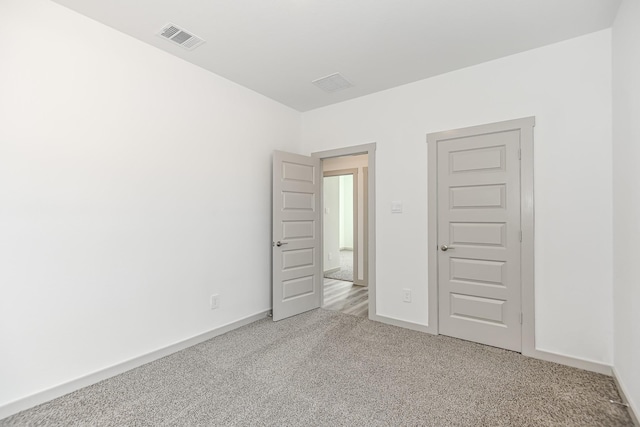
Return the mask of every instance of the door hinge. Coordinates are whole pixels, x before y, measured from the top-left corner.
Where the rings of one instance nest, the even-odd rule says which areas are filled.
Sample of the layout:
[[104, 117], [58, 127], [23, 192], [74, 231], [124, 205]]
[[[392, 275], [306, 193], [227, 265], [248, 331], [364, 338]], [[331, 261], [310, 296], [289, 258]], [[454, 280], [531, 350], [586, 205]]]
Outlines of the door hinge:
[[518, 158], [520, 161], [521, 157], [521, 149], [519, 149], [518, 152]]
[[522, 326], [523, 322], [523, 313], [520, 313], [520, 323]]

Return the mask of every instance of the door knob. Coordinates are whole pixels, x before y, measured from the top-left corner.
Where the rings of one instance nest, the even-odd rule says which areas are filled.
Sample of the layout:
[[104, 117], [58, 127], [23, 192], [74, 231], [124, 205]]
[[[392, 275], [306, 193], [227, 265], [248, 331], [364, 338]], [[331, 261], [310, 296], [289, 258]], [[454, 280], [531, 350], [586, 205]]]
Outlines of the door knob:
[[455, 248], [445, 245], [443, 245], [439, 248], [443, 251], [446, 251], [450, 249], [454, 249]]
[[285, 242], [278, 241], [276, 244], [276, 246], [280, 247], [287, 244], [289, 243]]

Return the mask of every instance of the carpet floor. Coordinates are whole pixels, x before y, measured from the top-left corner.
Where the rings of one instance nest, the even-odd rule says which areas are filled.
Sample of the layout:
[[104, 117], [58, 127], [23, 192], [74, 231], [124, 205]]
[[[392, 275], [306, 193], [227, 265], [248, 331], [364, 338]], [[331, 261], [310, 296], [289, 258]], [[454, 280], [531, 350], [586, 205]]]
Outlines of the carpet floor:
[[349, 282], [353, 282], [354, 278], [353, 266], [354, 252], [351, 250], [340, 250], [340, 269], [336, 271], [329, 273], [325, 273], [324, 277], [330, 279], [345, 281]]
[[3, 426], [45, 425], [66, 426], [347, 426], [630, 426], [631, 421], [624, 408], [609, 403], [609, 399], [619, 400], [613, 380], [606, 376], [525, 357], [517, 353], [441, 336], [434, 336], [370, 321], [365, 318], [320, 309], [278, 322], [262, 320], [0, 421]]

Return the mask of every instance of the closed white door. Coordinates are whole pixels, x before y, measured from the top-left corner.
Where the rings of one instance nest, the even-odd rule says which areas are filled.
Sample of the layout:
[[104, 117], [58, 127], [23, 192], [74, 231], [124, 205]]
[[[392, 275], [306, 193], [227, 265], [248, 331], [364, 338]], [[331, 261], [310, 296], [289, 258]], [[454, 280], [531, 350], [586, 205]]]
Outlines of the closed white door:
[[437, 141], [438, 165], [438, 263], [439, 333], [515, 351], [521, 351], [521, 267], [520, 263], [521, 241], [520, 218], [520, 129], [475, 134], [462, 137], [444, 136]]
[[320, 159], [285, 152], [275, 151], [273, 157], [273, 232], [272, 252], [273, 272], [272, 282], [273, 298], [273, 321], [280, 320], [316, 308], [320, 306], [320, 293], [322, 284], [320, 242]]

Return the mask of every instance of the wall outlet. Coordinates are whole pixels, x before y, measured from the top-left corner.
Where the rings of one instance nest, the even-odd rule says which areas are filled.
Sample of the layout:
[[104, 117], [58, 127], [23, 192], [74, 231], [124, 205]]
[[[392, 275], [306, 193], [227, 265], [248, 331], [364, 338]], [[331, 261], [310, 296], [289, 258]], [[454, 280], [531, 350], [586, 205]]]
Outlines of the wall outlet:
[[401, 291], [403, 291], [403, 302], [410, 303], [411, 303], [411, 289], [405, 288]]
[[219, 308], [220, 300], [220, 296], [217, 294], [213, 294], [210, 298], [210, 306], [212, 310], [218, 309]]

